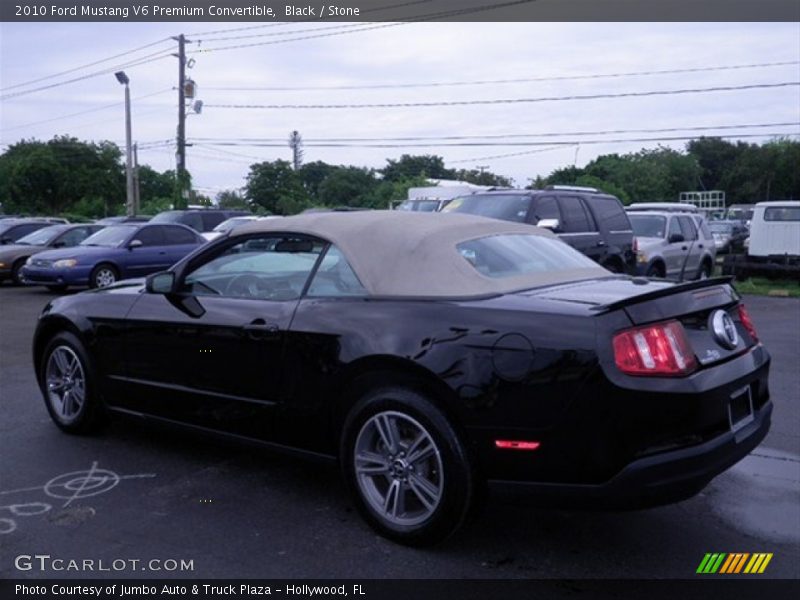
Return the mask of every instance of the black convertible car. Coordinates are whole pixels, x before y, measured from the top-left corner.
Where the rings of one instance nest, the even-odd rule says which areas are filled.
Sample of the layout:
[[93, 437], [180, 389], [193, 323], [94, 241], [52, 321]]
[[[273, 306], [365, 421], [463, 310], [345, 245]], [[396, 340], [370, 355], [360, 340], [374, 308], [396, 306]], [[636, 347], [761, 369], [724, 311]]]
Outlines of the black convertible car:
[[432, 544], [458, 529], [487, 488], [524, 491], [535, 497], [602, 507], [639, 507], [684, 500], [751, 451], [767, 434], [772, 409], [767, 380], [770, 360], [737, 293], [724, 278], [679, 284], [611, 274], [546, 231], [531, 226], [456, 214], [374, 212], [313, 214], [256, 222], [202, 247], [165, 272], [52, 301], [41, 314], [33, 345], [35, 368], [49, 414], [61, 429], [82, 434], [100, 425], [107, 414], [123, 414], [166, 422], [338, 460], [360, 513], [382, 534], [407, 544]]

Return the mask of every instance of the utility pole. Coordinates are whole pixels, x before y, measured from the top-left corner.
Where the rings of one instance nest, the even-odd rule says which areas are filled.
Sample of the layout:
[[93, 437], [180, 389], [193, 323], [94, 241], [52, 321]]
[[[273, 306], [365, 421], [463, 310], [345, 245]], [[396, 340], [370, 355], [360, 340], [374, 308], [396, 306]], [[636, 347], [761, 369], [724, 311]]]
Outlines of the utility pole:
[[177, 180], [179, 201], [183, 207], [185, 198], [186, 162], [186, 157], [185, 122], [186, 118], [185, 103], [185, 72], [186, 62], [185, 47], [186, 41], [185, 36], [182, 34], [176, 37], [172, 37], [178, 42], [178, 53], [177, 55], [179, 64], [178, 83], [178, 114], [177, 145]]
[[134, 215], [139, 214], [140, 210], [140, 185], [139, 174], [138, 151], [138, 144], [134, 143], [133, 148], [134, 166], [133, 170], [134, 188]]
[[130, 97], [129, 86], [129, 79], [123, 70], [115, 73], [115, 77], [120, 84], [124, 85], [125, 111], [126, 143], [126, 215], [131, 216], [135, 214], [134, 197], [133, 168], [131, 121]]
[[293, 167], [295, 171], [299, 170], [302, 165], [303, 152], [302, 147], [302, 138], [298, 131], [294, 130], [290, 135], [289, 140], [289, 145], [293, 153]]

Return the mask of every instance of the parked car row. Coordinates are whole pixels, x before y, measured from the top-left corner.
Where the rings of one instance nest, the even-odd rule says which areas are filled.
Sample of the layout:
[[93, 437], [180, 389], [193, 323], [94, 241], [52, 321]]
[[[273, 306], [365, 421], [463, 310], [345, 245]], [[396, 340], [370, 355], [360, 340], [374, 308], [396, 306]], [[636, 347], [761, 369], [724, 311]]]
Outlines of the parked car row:
[[64, 219], [30, 218], [3, 219], [0, 225], [0, 281], [10, 280], [15, 284], [43, 285], [54, 291], [59, 291], [71, 286], [105, 287], [123, 278], [143, 276], [169, 267], [208, 239], [186, 223], [206, 228], [216, 223], [215, 231], [204, 233], [210, 239], [224, 235], [238, 226], [259, 218], [252, 215], [241, 215], [242, 211], [205, 209], [203, 210], [169, 211], [152, 218], [144, 216], [111, 217], [92, 223], [58, 224]]

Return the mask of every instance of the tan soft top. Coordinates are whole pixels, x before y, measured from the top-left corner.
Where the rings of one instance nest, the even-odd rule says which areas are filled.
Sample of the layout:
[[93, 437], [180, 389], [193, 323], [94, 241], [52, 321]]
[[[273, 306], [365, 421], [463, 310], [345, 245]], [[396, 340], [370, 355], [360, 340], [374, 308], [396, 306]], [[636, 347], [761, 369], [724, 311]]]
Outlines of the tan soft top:
[[544, 285], [605, 276], [610, 273], [598, 265], [585, 268], [539, 273], [532, 273], [504, 278], [490, 278], [480, 274], [459, 252], [455, 246], [466, 241], [500, 234], [524, 234], [556, 238], [552, 232], [529, 225], [455, 213], [419, 213], [400, 211], [363, 211], [359, 212], [334, 212], [305, 214], [279, 219], [260, 220], [237, 227], [232, 234], [232, 238], [257, 232], [299, 233], [313, 236], [332, 242], [340, 249], [369, 293], [374, 296], [437, 297], [464, 298], [512, 292]]

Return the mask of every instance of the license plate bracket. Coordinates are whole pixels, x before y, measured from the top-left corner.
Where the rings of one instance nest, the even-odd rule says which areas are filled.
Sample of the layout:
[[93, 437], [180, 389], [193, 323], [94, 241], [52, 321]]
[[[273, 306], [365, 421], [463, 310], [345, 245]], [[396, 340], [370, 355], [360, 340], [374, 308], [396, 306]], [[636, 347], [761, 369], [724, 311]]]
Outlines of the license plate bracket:
[[751, 387], [748, 385], [738, 390], [731, 394], [728, 406], [729, 421], [731, 429], [734, 433], [751, 423], [754, 419], [754, 413]]

